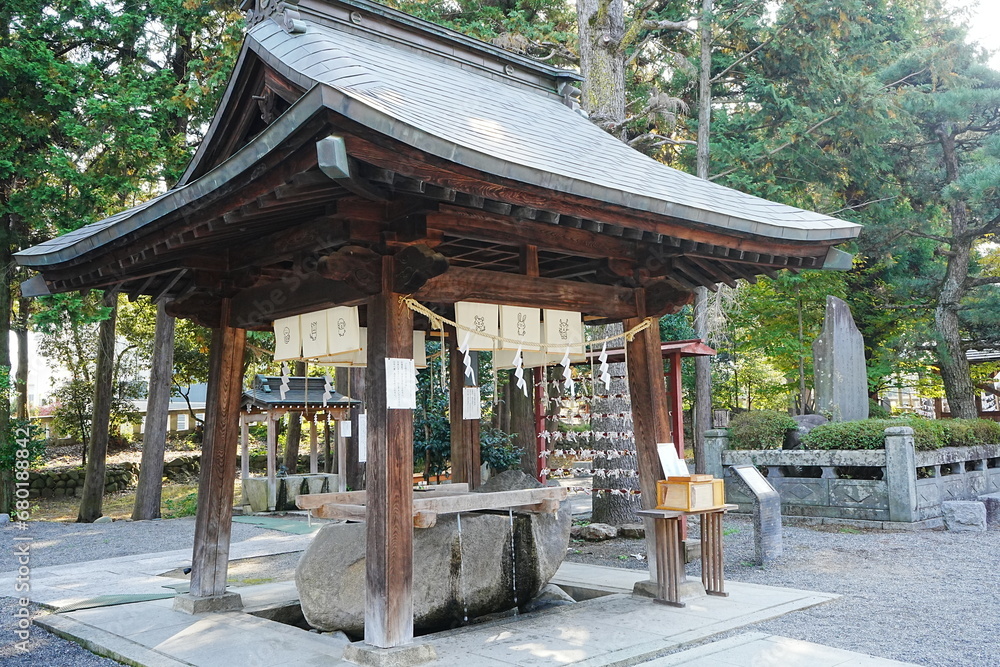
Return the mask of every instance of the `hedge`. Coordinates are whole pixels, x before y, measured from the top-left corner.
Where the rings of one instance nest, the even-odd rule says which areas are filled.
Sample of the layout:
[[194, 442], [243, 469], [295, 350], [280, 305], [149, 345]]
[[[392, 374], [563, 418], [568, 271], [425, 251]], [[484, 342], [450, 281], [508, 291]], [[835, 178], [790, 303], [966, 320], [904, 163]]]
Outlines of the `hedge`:
[[908, 426], [914, 430], [914, 445], [916, 450], [931, 450], [952, 446], [972, 446], [986, 444], [1000, 444], [1000, 423], [984, 419], [959, 419], [932, 420], [919, 418], [903, 419], [873, 419], [845, 422], [835, 422], [818, 426], [801, 438], [805, 449], [846, 450], [884, 449], [884, 430], [889, 427]]
[[735, 414], [730, 421], [730, 447], [734, 449], [781, 449], [783, 445], [786, 431], [797, 427], [797, 423], [786, 414], [771, 410], [758, 410]]

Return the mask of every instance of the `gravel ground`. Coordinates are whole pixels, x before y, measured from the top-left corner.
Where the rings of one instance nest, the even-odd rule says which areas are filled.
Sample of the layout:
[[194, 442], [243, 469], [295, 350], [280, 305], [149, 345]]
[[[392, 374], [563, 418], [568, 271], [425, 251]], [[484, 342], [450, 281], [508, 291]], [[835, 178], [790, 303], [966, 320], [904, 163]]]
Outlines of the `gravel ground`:
[[[117, 521], [110, 523], [83, 524], [54, 522], [30, 522], [28, 531], [21, 533], [10, 524], [0, 527], [0, 543], [9, 543], [15, 533], [32, 536], [32, 567], [42, 567], [146, 553], [153, 553], [191, 548], [194, 537], [194, 517], [180, 519], [149, 521]], [[232, 527], [232, 542], [242, 541], [263, 533], [275, 532], [248, 524], [234, 523]], [[16, 560], [12, 551], [5, 548], [0, 551], [0, 573], [17, 569]]]
[[[48, 522], [31, 522], [27, 531], [17, 531], [11, 523], [0, 527], [0, 544], [6, 545], [0, 551], [0, 573], [17, 569], [16, 558], [8, 545], [13, 544], [13, 535], [32, 537], [31, 547], [32, 567], [43, 567], [131, 555], [190, 548], [194, 534], [194, 518], [132, 522], [119, 521], [101, 524], [83, 524]], [[16, 598], [0, 596], [0, 664], [4, 667], [109, 667], [120, 664], [111, 660], [98, 657], [74, 643], [59, 638], [35, 626], [30, 628], [29, 653], [19, 652], [15, 646], [16, 612], [18, 608]], [[248, 563], [256, 559], [238, 560], [232, 574], [239, 578], [254, 578], [278, 580], [287, 574], [288, 562], [264, 560], [260, 563]], [[233, 523], [232, 541], [241, 541], [260, 534], [277, 532], [247, 524]], [[31, 605], [32, 617], [41, 612], [39, 607]], [[0, 595], [14, 592], [0, 591]]]
[[[842, 594], [836, 601], [714, 637], [711, 641], [755, 630], [922, 665], [948, 667], [994, 667], [1000, 664], [1000, 642], [995, 641], [996, 622], [1000, 615], [1000, 596], [996, 568], [1000, 558], [1000, 530], [994, 529], [985, 533], [861, 531], [842, 527], [815, 528], [785, 525], [783, 531], [784, 556], [779, 563], [763, 568], [754, 565], [753, 527], [749, 518], [730, 515], [725, 519], [726, 576], [728, 580]], [[572, 561], [642, 568], [644, 564], [631, 557], [623, 561], [618, 556], [643, 552], [639, 540], [614, 540], [603, 543], [576, 543], [571, 546], [582, 553], [567, 556]], [[700, 578], [700, 564], [688, 565], [688, 575]], [[697, 523], [693, 523], [691, 535], [697, 537]]]

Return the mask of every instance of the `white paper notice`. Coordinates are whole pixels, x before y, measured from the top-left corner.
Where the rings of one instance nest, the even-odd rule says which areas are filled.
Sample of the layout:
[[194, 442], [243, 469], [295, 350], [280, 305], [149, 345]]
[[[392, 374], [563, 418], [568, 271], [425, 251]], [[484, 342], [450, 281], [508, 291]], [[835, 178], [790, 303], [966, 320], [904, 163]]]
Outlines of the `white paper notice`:
[[356, 439], [358, 443], [358, 462], [366, 462], [367, 458], [367, 416], [365, 412], [358, 415], [358, 435]]
[[463, 387], [463, 419], [468, 420], [477, 420], [481, 419], [481, 393], [479, 387]]
[[685, 461], [681, 460], [677, 453], [674, 443], [658, 443], [657, 446], [663, 472], [665, 478], [673, 476], [685, 476], [689, 474]]
[[343, 437], [351, 437], [352, 432], [351, 428], [352, 422], [348, 420], [344, 420], [339, 422], [340, 426], [340, 435]]
[[417, 386], [415, 365], [413, 359], [385, 358], [386, 370], [386, 397], [388, 409], [416, 409], [416, 394]]

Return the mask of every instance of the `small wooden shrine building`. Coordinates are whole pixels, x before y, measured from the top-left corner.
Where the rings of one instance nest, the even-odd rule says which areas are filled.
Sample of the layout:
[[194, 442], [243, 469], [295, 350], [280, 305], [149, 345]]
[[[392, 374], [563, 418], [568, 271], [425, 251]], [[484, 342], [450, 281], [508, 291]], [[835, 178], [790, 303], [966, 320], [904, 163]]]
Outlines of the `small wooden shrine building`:
[[[257, 0], [249, 9], [246, 40], [221, 105], [191, 165], [176, 187], [145, 203], [17, 254], [18, 263], [39, 273], [21, 287], [25, 295], [110, 288], [165, 301], [169, 313], [212, 327], [209, 391], [189, 601], [224, 608], [243, 375], [246, 330], [270, 328], [274, 319], [340, 305], [361, 305], [367, 329], [367, 577], [365, 642], [374, 647], [394, 647], [412, 642], [412, 409], [388, 409], [385, 360], [412, 356], [412, 330], [430, 326], [399, 298], [407, 294], [445, 316], [458, 300], [581, 312], [591, 321], [623, 321], [626, 329], [684, 306], [695, 287], [729, 283], [782, 269], [849, 268], [850, 256], [832, 247], [855, 237], [860, 229], [851, 223], [751, 196], [677, 171], [640, 154], [589, 122], [576, 105], [578, 74], [536, 62], [365, 0]], [[626, 348], [643, 502], [650, 507], [658, 474], [656, 443], [670, 439], [659, 336], [655, 325], [635, 335]]]
[[[319, 420], [324, 420], [326, 440], [324, 450], [326, 472], [331, 472], [331, 440], [339, 422], [351, 420], [351, 407], [357, 407], [360, 402], [333, 391], [325, 377], [267, 376], [257, 374], [254, 378], [249, 389], [243, 392], [240, 414], [241, 478], [245, 482], [250, 477], [249, 436], [249, 424], [264, 421], [267, 427], [266, 448], [266, 471], [272, 499], [276, 497], [275, 488], [277, 469], [276, 453], [277, 449], [278, 422], [287, 414], [296, 412], [309, 427], [309, 474], [319, 474]], [[340, 459], [337, 468], [341, 482], [339, 490], [344, 491], [344, 443], [338, 440], [335, 448]], [[275, 509], [274, 502], [269, 502], [268, 509]]]

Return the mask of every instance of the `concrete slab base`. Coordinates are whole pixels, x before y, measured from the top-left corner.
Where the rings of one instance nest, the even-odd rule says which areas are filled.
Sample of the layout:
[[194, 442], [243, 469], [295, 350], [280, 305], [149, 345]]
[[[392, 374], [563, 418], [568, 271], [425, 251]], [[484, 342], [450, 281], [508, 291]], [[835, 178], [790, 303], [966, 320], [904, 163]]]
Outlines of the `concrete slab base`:
[[243, 603], [240, 594], [233, 592], [227, 592], [222, 595], [205, 597], [196, 597], [189, 593], [179, 595], [174, 598], [173, 610], [190, 614], [197, 614], [215, 612], [237, 611], [243, 609]]
[[[687, 600], [705, 596], [706, 592], [704, 586], [700, 580], [688, 579], [680, 583], [678, 589], [679, 597], [682, 602]], [[643, 580], [635, 583], [633, 589], [633, 594], [641, 597], [652, 598], [656, 598], [658, 594], [656, 582], [648, 580]]]
[[426, 644], [414, 644], [390, 648], [379, 648], [362, 643], [352, 643], [344, 648], [343, 660], [367, 667], [409, 667], [429, 662], [437, 659], [437, 654], [433, 646]]

